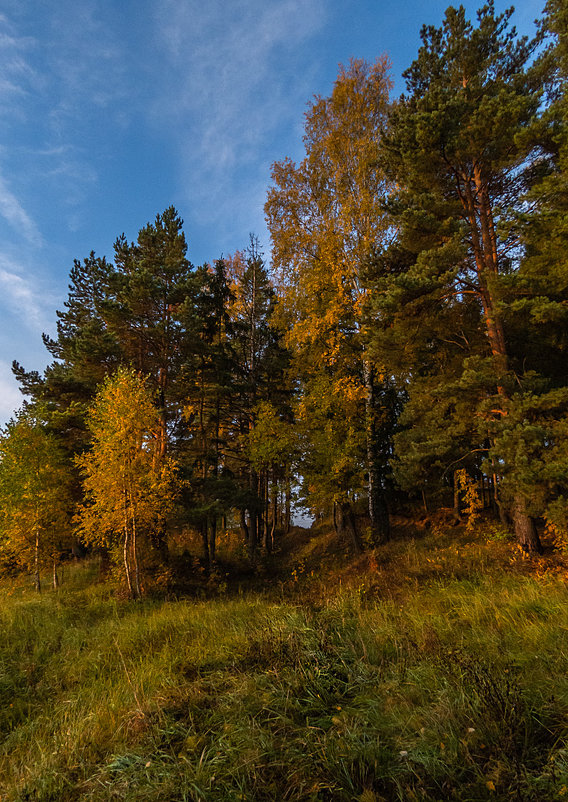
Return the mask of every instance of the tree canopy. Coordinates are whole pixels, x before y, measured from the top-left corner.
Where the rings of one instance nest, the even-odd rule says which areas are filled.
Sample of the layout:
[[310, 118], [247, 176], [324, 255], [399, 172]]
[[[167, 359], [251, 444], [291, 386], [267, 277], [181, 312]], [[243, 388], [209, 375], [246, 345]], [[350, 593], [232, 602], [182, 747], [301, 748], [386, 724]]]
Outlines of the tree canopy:
[[470, 21], [463, 7], [448, 7], [440, 26], [423, 26], [418, 54], [405, 73], [406, 92], [394, 100], [387, 57], [341, 65], [329, 97], [313, 97], [304, 117], [303, 159], [275, 161], [265, 209], [272, 250], [269, 261], [253, 233], [244, 247], [196, 267], [190, 262], [181, 216], [170, 206], [141, 228], [134, 243], [119, 235], [112, 261], [91, 253], [71, 267], [68, 299], [57, 315], [57, 337], [43, 340], [53, 360], [43, 373], [13, 366], [29, 405], [5, 430], [0, 443], [0, 503], [4, 550], [38, 572], [43, 559], [57, 560], [75, 511], [76, 529], [90, 549], [107, 549], [120, 564], [131, 596], [144, 592], [144, 570], [198, 570], [188, 561], [194, 535], [200, 545], [199, 571], [216, 572], [219, 538], [236, 531], [251, 566], [277, 546], [277, 537], [290, 527], [294, 493], [318, 517], [327, 516], [358, 552], [389, 540], [393, 512], [451, 507], [459, 521], [473, 496], [512, 530], [524, 551], [539, 553], [543, 526], [566, 531], [568, 391], [566, 364], [568, 341], [566, 11], [561, 0], [549, 0], [534, 39], [516, 35], [512, 8], [498, 14], [491, 0]]

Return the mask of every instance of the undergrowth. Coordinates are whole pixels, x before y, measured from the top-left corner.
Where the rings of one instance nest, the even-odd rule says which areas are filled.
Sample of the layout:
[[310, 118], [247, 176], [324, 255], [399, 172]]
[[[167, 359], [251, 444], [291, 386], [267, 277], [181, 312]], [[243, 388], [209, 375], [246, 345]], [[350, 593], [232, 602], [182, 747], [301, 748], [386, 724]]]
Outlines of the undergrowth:
[[[66, 578], [66, 588], [36, 598], [24, 587], [5, 586], [0, 614], [0, 797], [3, 802], [70, 802], [74, 800], [303, 800], [307, 801], [508, 800], [533, 802], [568, 798], [568, 615], [564, 575], [556, 571], [510, 571], [510, 564], [492, 564], [465, 541], [457, 546], [438, 532], [376, 554], [356, 581], [328, 584], [327, 594], [306, 569], [264, 593], [211, 599], [129, 602], [114, 599], [106, 583], [92, 584], [93, 567], [78, 568]], [[388, 560], [398, 558], [397, 583], [385, 581]]]

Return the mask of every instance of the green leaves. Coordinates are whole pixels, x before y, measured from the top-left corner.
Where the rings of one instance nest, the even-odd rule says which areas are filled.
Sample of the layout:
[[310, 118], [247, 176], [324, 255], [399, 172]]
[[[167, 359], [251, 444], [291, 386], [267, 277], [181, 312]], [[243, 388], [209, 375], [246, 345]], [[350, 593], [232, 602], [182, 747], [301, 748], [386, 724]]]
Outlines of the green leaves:
[[11, 555], [16, 562], [26, 568], [31, 568], [37, 558], [39, 564], [58, 560], [61, 552], [70, 547], [72, 503], [71, 491], [72, 483], [71, 468], [54, 436], [47, 431], [31, 410], [24, 409], [6, 428], [0, 437], [0, 533], [4, 555]]

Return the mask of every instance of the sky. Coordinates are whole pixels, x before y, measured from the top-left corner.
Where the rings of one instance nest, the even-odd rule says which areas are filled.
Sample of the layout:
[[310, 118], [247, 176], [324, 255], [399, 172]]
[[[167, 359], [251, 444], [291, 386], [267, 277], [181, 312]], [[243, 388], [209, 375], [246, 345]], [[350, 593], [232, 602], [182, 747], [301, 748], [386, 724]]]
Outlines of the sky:
[[[286, 157], [301, 160], [304, 114], [314, 95], [329, 96], [340, 65], [355, 57], [372, 61], [385, 52], [390, 56], [395, 96], [405, 89], [401, 75], [417, 54], [421, 24], [440, 25], [448, 1], [324, 0], [73, 0], [0, 0], [0, 425], [6, 422], [23, 399], [9, 369], [14, 358], [26, 368], [42, 371], [51, 359], [42, 342], [42, 332], [55, 335], [57, 309], [62, 309], [67, 295], [68, 276], [75, 258], [82, 260], [91, 250], [112, 259], [114, 240], [122, 233], [134, 241], [140, 228], [172, 204], [184, 220], [189, 259], [197, 266], [247, 246], [249, 233], [256, 233], [269, 260], [270, 246], [263, 210], [272, 164]], [[520, 33], [532, 35], [545, 0], [518, 0], [514, 20]], [[466, 9], [472, 19], [479, 4], [466, 2]], [[510, 4], [495, 0], [498, 11]]]

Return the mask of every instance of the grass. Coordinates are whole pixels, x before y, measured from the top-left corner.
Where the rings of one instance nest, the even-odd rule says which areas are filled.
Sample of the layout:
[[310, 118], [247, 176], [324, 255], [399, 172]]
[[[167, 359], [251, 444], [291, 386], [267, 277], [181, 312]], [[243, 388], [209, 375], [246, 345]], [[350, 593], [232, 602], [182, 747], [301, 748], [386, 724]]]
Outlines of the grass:
[[[268, 576], [265, 591], [203, 600], [157, 600], [131, 604], [114, 598], [108, 585], [92, 583], [94, 567], [76, 568], [60, 591], [37, 598], [24, 586], [6, 586], [0, 612], [0, 794], [1, 802], [95, 800], [358, 800], [364, 802], [423, 800], [560, 800], [568, 797], [568, 613], [565, 574], [553, 559], [531, 563], [516, 556], [509, 545], [436, 530], [418, 538], [405, 537], [355, 564], [338, 560], [325, 536], [318, 538], [327, 557], [306, 540], [305, 551], [283, 556], [284, 572], [277, 583]], [[325, 564], [326, 585], [312, 568]]]

